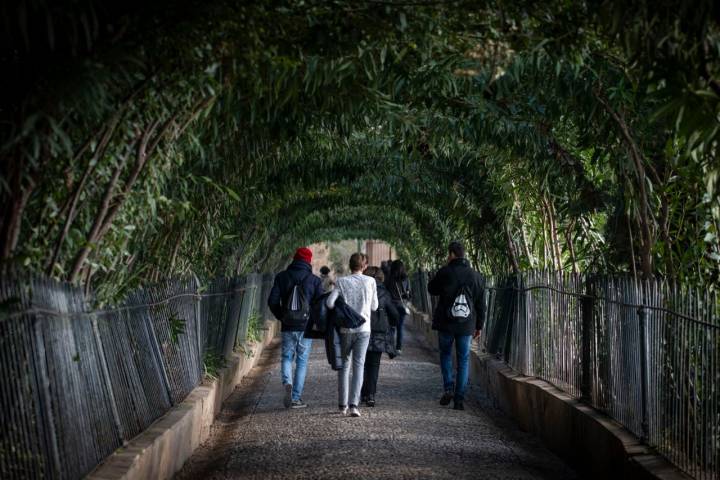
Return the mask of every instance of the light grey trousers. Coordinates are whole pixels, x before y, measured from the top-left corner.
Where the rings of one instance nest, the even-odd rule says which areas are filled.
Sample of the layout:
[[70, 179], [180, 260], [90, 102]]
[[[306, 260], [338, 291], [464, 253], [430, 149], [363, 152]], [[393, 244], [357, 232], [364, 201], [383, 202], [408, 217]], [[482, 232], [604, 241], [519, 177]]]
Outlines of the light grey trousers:
[[[364, 374], [364, 365], [366, 353], [370, 338], [370, 332], [360, 332], [356, 333], [341, 333], [341, 345], [343, 361], [343, 368], [338, 371], [338, 397], [340, 406], [346, 406], [350, 405], [359, 406]], [[350, 370], [352, 367], [352, 383], [350, 380]]]

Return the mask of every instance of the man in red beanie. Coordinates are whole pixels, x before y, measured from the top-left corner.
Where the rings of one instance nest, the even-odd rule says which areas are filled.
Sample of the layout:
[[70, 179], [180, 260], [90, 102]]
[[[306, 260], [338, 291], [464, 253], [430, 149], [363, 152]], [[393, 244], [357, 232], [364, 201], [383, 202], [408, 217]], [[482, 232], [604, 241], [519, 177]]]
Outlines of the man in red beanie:
[[[313, 274], [311, 266], [312, 252], [309, 248], [301, 247], [296, 250], [293, 260], [286, 270], [276, 275], [268, 300], [268, 306], [276, 318], [282, 322], [281, 332], [282, 344], [281, 367], [281, 378], [285, 391], [284, 404], [286, 408], [302, 408], [307, 406], [301, 399], [306, 374], [308, 358], [312, 347], [312, 339], [303, 337], [310, 317], [310, 305], [323, 294], [322, 280]], [[295, 371], [293, 376], [293, 360], [295, 364]]]
[[305, 247], [301, 247], [296, 250], [296, 252], [294, 256], [294, 260], [301, 260], [310, 265], [312, 261], [312, 252], [309, 248]]

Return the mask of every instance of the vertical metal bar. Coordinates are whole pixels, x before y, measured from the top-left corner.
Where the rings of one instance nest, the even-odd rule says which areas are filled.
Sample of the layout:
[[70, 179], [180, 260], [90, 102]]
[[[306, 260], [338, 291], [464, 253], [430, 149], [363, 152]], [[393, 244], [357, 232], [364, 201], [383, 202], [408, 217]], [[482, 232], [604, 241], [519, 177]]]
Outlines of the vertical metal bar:
[[235, 344], [243, 344], [246, 342], [251, 311], [254, 300], [256, 285], [256, 279], [255, 274], [248, 274], [246, 281], [245, 294], [243, 297], [243, 301], [241, 309], [241, 314], [235, 339]]
[[229, 359], [233, 351], [235, 344], [235, 340], [238, 332], [243, 300], [247, 286], [245, 279], [239, 278], [232, 282], [233, 293], [230, 306], [228, 310], [228, 318], [225, 326], [223, 339], [224, 345], [222, 353], [225, 359]]
[[594, 304], [595, 300], [592, 280], [589, 276], [585, 283], [585, 295], [581, 301], [582, 316], [581, 335], [581, 361], [582, 365], [581, 376], [581, 396], [580, 400], [586, 403], [591, 403], [592, 397], [592, 389], [591, 366], [592, 357], [591, 353]]
[[104, 382], [109, 396], [111, 411], [120, 443], [125, 444], [125, 437], [117, 408], [117, 404], [113, 389], [112, 383], [110, 377], [103, 345], [100, 334], [96, 315], [92, 315], [92, 328], [101, 365], [101, 370]]
[[507, 284], [507, 288], [505, 291], [507, 296], [503, 302], [505, 308], [503, 314], [507, 318], [505, 323], [506, 329], [505, 340], [503, 348], [504, 360], [505, 363], [510, 363], [511, 359], [511, 353], [515, 350], [511, 348], [514, 344], [512, 337], [515, 326], [515, 313], [519, 314], [520, 310], [519, 306], [520, 298], [524, 293], [519, 290], [523, 286], [519, 283], [519, 276], [513, 276]]
[[429, 294], [428, 290], [429, 276], [429, 272], [423, 271], [419, 279], [419, 285], [420, 289], [419, 293], [420, 297], [420, 301], [422, 308], [425, 313], [432, 314], [432, 301]]
[[[55, 426], [56, 425], [53, 413], [53, 408], [50, 391], [50, 382], [47, 370], [47, 361], [45, 349], [45, 343], [42, 328], [41, 321], [37, 316], [33, 316], [33, 322], [35, 337], [36, 355], [35, 359], [36, 365], [36, 371], [38, 375], [38, 382], [42, 393], [38, 396], [41, 400], [41, 407], [44, 421], [48, 431], [48, 439], [50, 443], [52, 459], [52, 472], [49, 476], [52, 478], [60, 478], [62, 474], [57, 433]], [[47, 469], [44, 473], [48, 475]]]
[[174, 405], [175, 403], [172, 389], [165, 366], [160, 348], [160, 344], [151, 320], [150, 319], [150, 310], [146, 309], [143, 316], [144, 323], [148, 331], [150, 339], [150, 345], [163, 381], [170, 405]]
[[196, 332], [196, 339], [199, 365], [202, 372], [203, 364], [203, 351], [202, 324], [201, 313], [202, 315], [201, 307], [200, 282], [197, 276], [193, 274], [194, 292], [196, 295], [193, 299], [195, 303], [194, 308]]
[[641, 423], [641, 429], [642, 433], [641, 440], [643, 443], [647, 443], [649, 435], [648, 410], [648, 391], [648, 354], [646, 332], [647, 312], [644, 307], [640, 307], [637, 312], [639, 321], [640, 353], [641, 400], [641, 410], [642, 414]]

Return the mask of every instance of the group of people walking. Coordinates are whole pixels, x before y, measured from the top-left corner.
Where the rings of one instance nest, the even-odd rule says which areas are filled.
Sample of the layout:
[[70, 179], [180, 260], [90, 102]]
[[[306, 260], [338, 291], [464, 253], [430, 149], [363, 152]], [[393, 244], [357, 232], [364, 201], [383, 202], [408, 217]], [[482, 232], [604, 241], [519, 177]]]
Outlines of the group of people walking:
[[[333, 280], [327, 267], [322, 267], [320, 278], [311, 272], [312, 250], [302, 247], [297, 249], [292, 262], [287, 269], [276, 276], [268, 301], [271, 311], [282, 324], [281, 380], [285, 390], [284, 401], [285, 408], [302, 408], [308, 406], [301, 400], [313, 338], [324, 338], [328, 359], [332, 368], [338, 371], [338, 403], [341, 414], [359, 418], [361, 403], [373, 408], [383, 352], [393, 358], [402, 352], [404, 319], [409, 315], [410, 286], [403, 261], [383, 262], [382, 267], [368, 266], [367, 256], [357, 252], [349, 258], [350, 274]], [[439, 404], [447, 405], [453, 400], [455, 409], [462, 409], [468, 378], [468, 368], [471, 339], [479, 334], [484, 316], [483, 277], [470, 267], [461, 244], [453, 241], [448, 248], [448, 264], [438, 271], [428, 286], [428, 293], [439, 296], [432, 327], [439, 331], [439, 343], [443, 389]], [[453, 343], [456, 349], [457, 371], [453, 372], [452, 351]]]

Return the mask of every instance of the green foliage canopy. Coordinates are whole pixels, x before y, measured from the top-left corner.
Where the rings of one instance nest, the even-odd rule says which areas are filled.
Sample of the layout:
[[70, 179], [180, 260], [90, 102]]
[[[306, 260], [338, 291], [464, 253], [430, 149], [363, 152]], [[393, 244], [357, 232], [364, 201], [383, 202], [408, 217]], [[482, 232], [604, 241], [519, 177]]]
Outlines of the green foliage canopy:
[[15, 2], [0, 10], [8, 26], [1, 57], [15, 76], [3, 93], [0, 184], [0, 255], [4, 261], [94, 287], [109, 300], [136, 283], [191, 271], [204, 276], [279, 268], [297, 244], [356, 237], [383, 238], [393, 243], [412, 266], [431, 266], [443, 256], [443, 247], [450, 239], [464, 239], [477, 266], [494, 271], [527, 268], [628, 271], [647, 276], [660, 274], [717, 285], [720, 260], [720, 168], [717, 159], [720, 108], [718, 7], [714, 2], [524, 1], [439, 2], [283, 0], [253, 3], [170, 1], [114, 6], [88, 0], [81, 2]]

